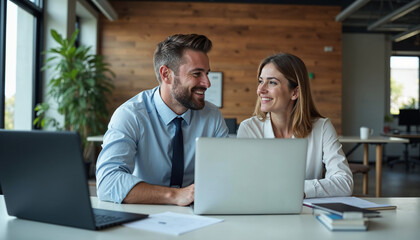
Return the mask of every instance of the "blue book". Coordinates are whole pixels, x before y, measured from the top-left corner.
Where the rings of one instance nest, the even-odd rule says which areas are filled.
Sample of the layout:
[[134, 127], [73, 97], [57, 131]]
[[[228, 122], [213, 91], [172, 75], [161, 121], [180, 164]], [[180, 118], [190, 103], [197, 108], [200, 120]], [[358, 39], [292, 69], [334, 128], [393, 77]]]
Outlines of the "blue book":
[[340, 215], [329, 213], [327, 214], [321, 214], [315, 217], [326, 227], [326, 228], [332, 231], [366, 231], [367, 229], [368, 223], [368, 219], [363, 217], [361, 218], [351, 218], [347, 219]]

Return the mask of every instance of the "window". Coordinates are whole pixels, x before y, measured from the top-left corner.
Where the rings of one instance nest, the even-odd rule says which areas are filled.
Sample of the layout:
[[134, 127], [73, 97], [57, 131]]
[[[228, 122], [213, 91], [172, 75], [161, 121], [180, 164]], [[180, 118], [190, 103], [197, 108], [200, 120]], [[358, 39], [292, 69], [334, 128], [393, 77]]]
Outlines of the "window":
[[1, 26], [0, 57], [3, 61], [1, 61], [0, 68], [2, 75], [0, 75], [1, 85], [0, 91], [4, 97], [0, 101], [0, 128], [27, 130], [32, 129], [33, 115], [33, 110], [39, 96], [37, 90], [40, 85], [40, 73], [39, 69], [40, 57], [40, 33], [41, 26], [40, 22], [42, 11], [38, 6], [42, 6], [42, 1], [38, 0], [29, 1], [25, 0], [8, 0], [1, 3], [1, 12], [6, 14], [2, 16]]
[[390, 113], [394, 115], [399, 115], [399, 109], [408, 108], [419, 108], [419, 67], [420, 63], [419, 61], [419, 57], [415, 56], [391, 56], [391, 68], [390, 91]]
[[6, 42], [5, 83], [5, 129], [32, 129], [32, 110], [34, 105], [33, 100], [33, 81], [32, 77], [33, 67], [33, 56], [34, 50], [33, 41], [26, 40], [33, 38], [33, 33], [34, 17], [30, 14], [13, 3], [8, 0], [7, 9]]

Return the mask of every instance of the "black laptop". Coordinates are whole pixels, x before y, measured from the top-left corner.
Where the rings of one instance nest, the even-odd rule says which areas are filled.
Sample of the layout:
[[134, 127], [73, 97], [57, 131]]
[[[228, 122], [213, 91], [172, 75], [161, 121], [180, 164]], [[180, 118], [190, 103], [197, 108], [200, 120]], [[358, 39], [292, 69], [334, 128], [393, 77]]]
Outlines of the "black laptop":
[[90, 200], [87, 180], [79, 136], [77, 133], [71, 132], [25, 131], [18, 131], [0, 130], [0, 181], [9, 215], [24, 219], [93, 230], [97, 230], [148, 217], [147, 215], [98, 209], [92, 209]]

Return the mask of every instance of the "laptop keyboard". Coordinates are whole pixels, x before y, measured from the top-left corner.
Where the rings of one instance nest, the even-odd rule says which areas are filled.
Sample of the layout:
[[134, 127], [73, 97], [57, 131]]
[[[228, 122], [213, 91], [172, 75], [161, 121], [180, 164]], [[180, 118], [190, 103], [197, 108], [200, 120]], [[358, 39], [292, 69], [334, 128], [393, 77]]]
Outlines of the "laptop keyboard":
[[94, 215], [95, 217], [95, 221], [97, 225], [107, 224], [108, 223], [117, 221], [121, 219], [121, 217], [112, 216], [106, 215], [96, 214]]

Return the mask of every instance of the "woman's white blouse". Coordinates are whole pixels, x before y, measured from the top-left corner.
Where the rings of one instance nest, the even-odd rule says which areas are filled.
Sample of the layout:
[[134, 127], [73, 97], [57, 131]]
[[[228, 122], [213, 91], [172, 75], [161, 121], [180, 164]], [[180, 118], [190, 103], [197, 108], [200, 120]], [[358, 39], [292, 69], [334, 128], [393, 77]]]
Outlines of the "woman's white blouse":
[[[335, 130], [331, 122], [328, 118], [320, 118], [314, 121], [312, 132], [307, 136], [308, 142], [306, 169], [306, 176], [304, 186], [304, 191], [307, 198], [341, 196], [351, 196], [353, 188], [353, 177], [346, 158], [343, 152], [342, 147]], [[257, 116], [244, 120], [240, 125], [237, 134], [237, 138], [275, 138], [269, 115], [268, 113], [265, 121], [258, 120]], [[322, 179], [324, 163], [326, 168], [325, 178]]]

